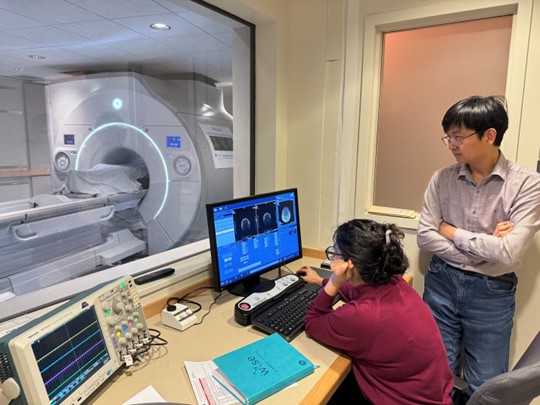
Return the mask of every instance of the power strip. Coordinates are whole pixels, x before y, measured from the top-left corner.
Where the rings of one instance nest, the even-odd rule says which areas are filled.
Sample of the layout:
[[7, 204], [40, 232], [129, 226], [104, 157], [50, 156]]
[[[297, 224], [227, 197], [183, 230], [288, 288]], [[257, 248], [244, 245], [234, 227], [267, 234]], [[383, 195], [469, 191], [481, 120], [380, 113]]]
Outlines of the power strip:
[[186, 306], [182, 304], [177, 303], [174, 305], [169, 305], [166, 309], [162, 310], [161, 314], [162, 324], [179, 330], [183, 331], [193, 325], [197, 322], [197, 318], [195, 314]]

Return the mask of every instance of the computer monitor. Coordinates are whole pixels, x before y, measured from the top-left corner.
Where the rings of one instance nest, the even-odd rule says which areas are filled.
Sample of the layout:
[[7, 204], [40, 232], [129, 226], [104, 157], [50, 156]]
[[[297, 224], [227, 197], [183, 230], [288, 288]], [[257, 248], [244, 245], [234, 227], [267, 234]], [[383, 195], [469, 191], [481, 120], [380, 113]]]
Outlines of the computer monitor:
[[245, 296], [255, 291], [264, 291], [272, 288], [274, 283], [260, 278], [261, 274], [303, 257], [302, 252], [297, 189], [288, 189], [280, 191], [246, 197], [207, 205], [207, 214], [214, 287], [216, 291], [228, 290], [235, 294]]

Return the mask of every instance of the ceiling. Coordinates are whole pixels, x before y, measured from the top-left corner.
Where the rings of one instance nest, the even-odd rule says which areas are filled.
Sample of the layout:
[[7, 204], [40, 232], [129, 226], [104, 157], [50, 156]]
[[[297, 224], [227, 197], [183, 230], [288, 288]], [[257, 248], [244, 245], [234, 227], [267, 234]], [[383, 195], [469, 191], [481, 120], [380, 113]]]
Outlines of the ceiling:
[[[232, 51], [233, 29], [244, 25], [188, 0], [0, 0], [0, 76], [40, 82], [48, 82], [91, 72], [132, 71], [157, 76], [197, 72], [221, 84], [232, 81]], [[162, 31], [149, 28], [152, 23], [164, 23], [170, 26], [169, 30]]]

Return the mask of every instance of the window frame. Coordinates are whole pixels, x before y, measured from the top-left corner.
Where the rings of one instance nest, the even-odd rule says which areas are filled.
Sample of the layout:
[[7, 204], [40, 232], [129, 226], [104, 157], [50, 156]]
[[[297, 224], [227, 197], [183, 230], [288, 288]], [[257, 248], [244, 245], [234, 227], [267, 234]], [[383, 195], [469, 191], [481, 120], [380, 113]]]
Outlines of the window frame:
[[[377, 137], [377, 128], [383, 46], [383, 35], [388, 32], [507, 15], [513, 15], [512, 34], [506, 88], [510, 120], [514, 124], [506, 135], [504, 144], [501, 148], [507, 157], [514, 160], [517, 154], [526, 68], [527, 51], [532, 11], [532, 0], [498, 1], [494, 0], [482, 2], [452, 2], [366, 16], [363, 27], [360, 21], [358, 5], [349, 4], [348, 17], [346, 34], [347, 38], [346, 54], [360, 62], [347, 64], [345, 72], [345, 88], [354, 88], [357, 93], [345, 94], [345, 98], [354, 99], [344, 111], [344, 126], [357, 129], [346, 136], [357, 139], [343, 139], [341, 149], [345, 148], [344, 144], [356, 146], [356, 155], [352, 162], [345, 163], [350, 166], [342, 168], [342, 172], [353, 171], [356, 175], [354, 186], [354, 202], [341, 200], [340, 212], [384, 222], [392, 222], [405, 229], [417, 229], [419, 213], [413, 218], [404, 218], [400, 207], [388, 207], [390, 211], [373, 213], [376, 209], [373, 204]], [[353, 179], [345, 179], [340, 181], [348, 181], [350, 185]]]
[[[102, 283], [110, 281], [124, 275], [136, 276], [172, 264], [177, 270], [176, 274], [168, 278], [166, 282], [167, 286], [165, 291], [164, 285], [147, 285], [139, 288], [143, 303], [151, 302], [163, 295], [164, 291], [170, 293], [179, 289], [187, 283], [202, 280], [209, 277], [210, 259], [208, 237], [186, 245], [177, 247], [130, 262], [61, 282], [29, 293], [21, 294], [7, 300], [0, 300], [4, 305], [0, 307], [0, 322], [36, 311], [48, 311], [58, 304], [86, 290]], [[254, 194], [255, 188], [255, 144], [256, 112], [255, 108], [256, 76], [256, 25], [249, 21], [202, 0], [190, 0], [195, 4], [245, 25], [249, 30], [249, 66], [241, 72], [249, 79], [238, 85], [238, 89], [241, 85], [246, 94], [238, 104], [246, 109], [243, 115], [243, 119], [249, 119], [248, 125], [244, 125], [237, 131], [247, 134], [249, 139], [249, 146], [242, 155], [250, 169], [240, 174], [240, 178], [235, 172], [234, 197]]]

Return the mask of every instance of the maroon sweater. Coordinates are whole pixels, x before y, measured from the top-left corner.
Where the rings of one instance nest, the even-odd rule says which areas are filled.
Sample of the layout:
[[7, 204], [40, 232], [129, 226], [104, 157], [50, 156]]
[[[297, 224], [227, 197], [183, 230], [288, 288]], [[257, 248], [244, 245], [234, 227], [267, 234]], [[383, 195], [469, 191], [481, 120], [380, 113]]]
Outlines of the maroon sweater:
[[[440, 333], [431, 313], [416, 291], [399, 276], [395, 276], [388, 285], [377, 286], [365, 284], [354, 287], [351, 283], [346, 283], [339, 292], [345, 304], [333, 311], [332, 307], [333, 297], [329, 296], [323, 289], [310, 306], [305, 319], [306, 331], [313, 338], [323, 343], [341, 350], [351, 358], [355, 377], [364, 396], [374, 404], [451, 404], [450, 392], [453, 386], [453, 379]], [[326, 278], [322, 284], [328, 283]]]

